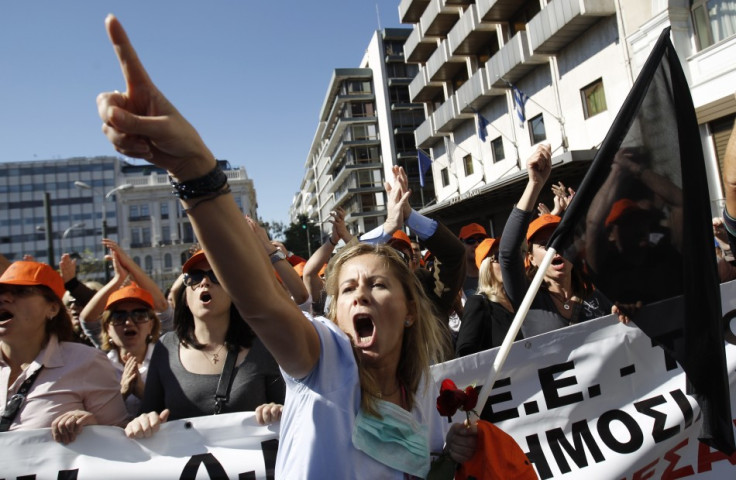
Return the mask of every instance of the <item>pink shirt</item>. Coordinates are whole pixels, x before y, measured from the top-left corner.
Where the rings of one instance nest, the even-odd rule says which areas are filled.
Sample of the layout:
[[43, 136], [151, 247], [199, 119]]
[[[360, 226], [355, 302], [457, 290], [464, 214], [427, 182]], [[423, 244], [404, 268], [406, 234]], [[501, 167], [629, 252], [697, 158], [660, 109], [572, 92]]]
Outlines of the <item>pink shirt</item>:
[[118, 376], [110, 362], [102, 352], [86, 345], [70, 342], [59, 342], [55, 335], [51, 335], [47, 345], [30, 365], [15, 381], [12, 385], [8, 385], [10, 373], [10, 368], [0, 356], [0, 408], [4, 409], [8, 399], [17, 391], [27, 377], [44, 365], [43, 370], [39, 374], [11, 426], [10, 430], [49, 428], [53, 420], [63, 413], [74, 410], [84, 410], [94, 414], [99, 425], [111, 425], [124, 426], [128, 419], [128, 414], [121, 394]]

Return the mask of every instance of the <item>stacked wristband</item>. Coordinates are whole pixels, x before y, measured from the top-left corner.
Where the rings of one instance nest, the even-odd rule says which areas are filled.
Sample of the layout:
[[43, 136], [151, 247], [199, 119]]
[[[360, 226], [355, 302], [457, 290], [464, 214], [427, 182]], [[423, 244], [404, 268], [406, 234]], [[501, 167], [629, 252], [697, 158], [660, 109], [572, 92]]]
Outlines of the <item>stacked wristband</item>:
[[208, 196], [220, 191], [227, 183], [227, 177], [218, 164], [214, 169], [207, 174], [201, 177], [184, 182], [178, 183], [169, 177], [173, 189], [172, 193], [180, 199], [187, 200]]

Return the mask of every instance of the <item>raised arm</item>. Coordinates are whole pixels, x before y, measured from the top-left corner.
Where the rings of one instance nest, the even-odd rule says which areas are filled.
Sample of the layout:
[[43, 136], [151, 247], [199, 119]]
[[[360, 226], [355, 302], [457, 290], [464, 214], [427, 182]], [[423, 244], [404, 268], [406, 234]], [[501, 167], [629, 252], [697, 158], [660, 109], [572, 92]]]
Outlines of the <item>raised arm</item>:
[[103, 131], [119, 153], [132, 157], [143, 158], [168, 171], [174, 181], [190, 187], [195, 193], [182, 201], [195, 231], [218, 278], [240, 312], [280, 365], [289, 375], [300, 378], [309, 373], [319, 359], [320, 345], [317, 332], [284, 290], [276, 283], [270, 261], [255, 234], [247, 224], [232, 196], [225, 193], [226, 187], [215, 190], [195, 181], [211, 173], [216, 166], [215, 158], [203, 142], [198, 133], [153, 84], [117, 19], [111, 15], [106, 20], [107, 31], [120, 63], [126, 83], [126, 91], [102, 93], [97, 98], [98, 110], [103, 122]]
[[330, 222], [332, 225], [332, 230], [327, 241], [322, 244], [312, 255], [305, 264], [302, 276], [302, 280], [313, 302], [319, 302], [324, 286], [324, 282], [319, 276], [319, 272], [324, 264], [328, 263], [335, 248], [341, 239], [347, 244], [352, 239], [352, 235], [348, 231], [344, 221], [345, 211], [340, 207], [338, 207], [330, 213]]
[[167, 309], [169, 305], [167, 300], [157, 283], [145, 273], [143, 269], [129, 257], [125, 251], [115, 242], [109, 239], [102, 239], [103, 245], [118, 256], [118, 261], [129, 274], [132, 279], [136, 283], [143, 289], [149, 292], [152, 296], [154, 301], [153, 305], [156, 312], [161, 312]]
[[94, 295], [84, 307], [80, 315], [80, 321], [86, 332], [95, 333], [94, 331], [90, 331], [91, 324], [98, 323], [101, 315], [104, 312], [108, 297], [114, 292], [123, 286], [128, 276], [128, 271], [121, 265], [117, 252], [113, 251], [112, 256], [114, 274], [111, 280], [99, 290]]

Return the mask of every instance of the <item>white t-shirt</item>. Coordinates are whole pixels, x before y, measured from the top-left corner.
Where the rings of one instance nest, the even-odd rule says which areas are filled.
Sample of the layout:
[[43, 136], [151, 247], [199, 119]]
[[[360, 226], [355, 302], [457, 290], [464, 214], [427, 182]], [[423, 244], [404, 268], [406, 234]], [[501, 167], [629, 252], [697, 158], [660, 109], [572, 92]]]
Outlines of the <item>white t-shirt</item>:
[[[360, 404], [360, 392], [358, 372], [349, 337], [329, 320], [323, 317], [312, 318], [306, 315], [312, 322], [320, 338], [321, 356], [313, 371], [303, 379], [294, 379], [282, 371], [287, 386], [285, 404], [281, 422], [280, 440], [276, 465], [276, 478], [301, 479], [334, 478], [339, 479], [404, 479], [404, 474], [382, 464], [352, 446], [352, 432]], [[425, 391], [424, 386], [420, 385], [412, 415], [421, 424], [428, 426], [430, 452], [441, 452], [449, 423], [436, 412], [436, 398], [440, 391], [431, 381], [431, 386]]]

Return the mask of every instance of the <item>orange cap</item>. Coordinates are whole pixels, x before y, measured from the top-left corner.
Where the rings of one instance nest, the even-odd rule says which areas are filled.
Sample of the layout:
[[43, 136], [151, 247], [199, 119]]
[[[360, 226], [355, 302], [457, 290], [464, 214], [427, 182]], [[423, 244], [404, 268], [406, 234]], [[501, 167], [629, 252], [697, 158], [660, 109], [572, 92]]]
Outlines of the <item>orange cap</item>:
[[182, 268], [182, 273], [187, 273], [192, 267], [192, 266], [201, 261], [206, 260], [205, 254], [203, 250], [198, 250], [186, 261]]
[[49, 288], [62, 300], [65, 292], [64, 282], [59, 273], [48, 265], [44, 263], [29, 261], [16, 261], [11, 264], [3, 273], [0, 277], [0, 284], [31, 286], [45, 286]]
[[105, 310], [108, 310], [118, 303], [125, 301], [137, 301], [145, 304], [148, 308], [153, 309], [153, 297], [147, 290], [143, 289], [133, 282], [131, 284], [121, 288], [112, 293], [108, 298], [105, 308]]
[[614, 223], [623, 216], [629, 213], [640, 212], [645, 212], [637, 203], [632, 200], [627, 198], [623, 198], [615, 202], [612, 207], [605, 221], [605, 227], [609, 227], [613, 223]]
[[462, 227], [458, 236], [462, 241], [470, 237], [480, 235], [484, 237], [488, 237], [487, 231], [484, 227], [477, 223], [472, 223]]
[[476, 266], [480, 269], [481, 264], [484, 259], [489, 256], [490, 253], [494, 246], [499, 240], [490, 237], [485, 239], [476, 247], [475, 252], [475, 260]]
[[391, 246], [404, 246], [410, 250], [412, 249], [411, 244], [411, 240], [409, 236], [402, 230], [396, 230], [393, 234], [391, 239], [387, 243]]
[[527, 232], [526, 237], [527, 241], [531, 241], [532, 237], [538, 233], [541, 230], [550, 226], [555, 227], [560, 223], [561, 217], [555, 215], [547, 214], [543, 214], [530, 223]]

